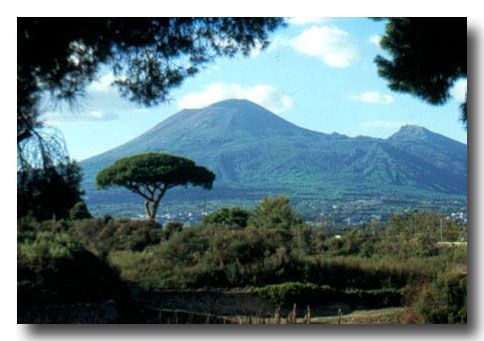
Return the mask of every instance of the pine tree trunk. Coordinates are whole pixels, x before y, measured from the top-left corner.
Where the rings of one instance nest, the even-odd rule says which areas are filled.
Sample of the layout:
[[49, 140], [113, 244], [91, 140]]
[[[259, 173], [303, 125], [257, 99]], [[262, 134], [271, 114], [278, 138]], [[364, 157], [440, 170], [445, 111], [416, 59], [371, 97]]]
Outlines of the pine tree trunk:
[[152, 215], [151, 220], [154, 221], [156, 220], [156, 214], [158, 209], [159, 201], [160, 200], [154, 200], [152, 206], [152, 213], [151, 211]]
[[154, 221], [154, 216], [152, 210], [150, 208], [150, 201], [146, 200], [145, 203], [145, 209], [147, 216], [150, 219], [148, 220]]
[[[156, 200], [152, 201], [146, 200], [145, 203], [145, 207], [146, 213], [149, 219], [150, 220], [154, 222], [156, 219], [156, 215], [159, 203], [159, 200]], [[151, 206], [150, 204], [151, 202]]]

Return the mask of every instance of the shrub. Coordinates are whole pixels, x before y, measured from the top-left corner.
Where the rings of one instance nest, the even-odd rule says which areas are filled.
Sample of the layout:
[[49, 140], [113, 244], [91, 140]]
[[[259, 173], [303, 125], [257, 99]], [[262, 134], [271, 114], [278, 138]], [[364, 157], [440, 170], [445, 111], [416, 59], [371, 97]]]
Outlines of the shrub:
[[431, 212], [412, 212], [414, 213], [395, 214], [388, 220], [386, 229], [381, 235], [381, 240], [378, 246], [380, 253], [399, 257], [401, 259], [407, 259], [410, 257], [418, 257], [423, 258], [437, 255], [438, 251], [435, 244], [442, 239], [445, 241], [457, 241], [466, 235], [465, 230], [454, 221], [442, 219], [442, 216], [436, 214]]
[[290, 231], [291, 235], [291, 248], [293, 253], [298, 255], [298, 256], [302, 257], [313, 254], [315, 253], [312, 250], [313, 243], [313, 239], [315, 236], [315, 232], [309, 226], [305, 225], [296, 225], [298, 226], [291, 227]]
[[222, 208], [218, 210], [211, 213], [204, 218], [203, 223], [206, 224], [211, 224], [224, 225], [233, 228], [246, 228], [248, 220], [250, 216], [250, 212], [239, 207], [235, 207], [233, 208]]
[[[123, 276], [129, 280], [141, 280], [142, 284], [148, 285], [198, 288], [207, 285], [214, 287], [230, 287], [262, 282], [278, 275], [278, 271], [287, 263], [276, 260], [280, 257], [278, 248], [281, 243], [281, 235], [276, 231], [251, 229], [234, 230], [223, 226], [202, 226], [188, 229], [176, 234], [172, 238], [161, 245], [150, 247], [140, 254], [133, 252], [124, 253], [122, 257], [117, 256], [109, 257], [113, 264], [119, 267]], [[148, 279], [152, 275], [155, 279]]]
[[79, 239], [84, 246], [92, 252], [101, 257], [106, 257], [109, 252], [117, 250], [134, 250], [139, 251], [150, 245], [159, 244], [162, 238], [162, 230], [160, 224], [148, 221], [121, 219], [85, 219], [87, 220], [75, 221], [69, 232], [74, 236]]
[[441, 274], [434, 282], [429, 285], [423, 285], [420, 290], [412, 307], [423, 322], [428, 323], [448, 324], [467, 323], [467, 276], [465, 273], [453, 272], [454, 273]]
[[182, 231], [184, 226], [185, 225], [181, 222], [177, 221], [173, 221], [169, 222], [164, 225], [165, 239], [167, 240], [171, 238], [174, 234]]
[[[52, 230], [52, 226], [27, 224], [24, 220], [18, 224], [17, 261], [17, 300], [18, 322], [23, 323], [33, 323], [37, 321], [63, 321], [67, 323], [64, 316], [60, 316], [55, 308], [49, 309], [49, 307], [61, 306], [66, 307], [81, 302], [91, 303], [95, 302], [99, 303], [114, 300], [116, 305], [118, 316], [123, 319], [134, 310], [128, 289], [120, 280], [116, 271], [103, 261], [85, 249], [82, 245], [66, 232]], [[91, 323], [97, 323], [94, 319]]]
[[56, 218], [68, 218], [70, 209], [81, 200], [82, 192], [80, 184], [82, 179], [80, 167], [74, 162], [68, 162], [59, 164], [55, 166], [47, 166], [43, 168], [28, 168], [17, 172], [17, 216], [22, 217], [29, 214], [40, 220]]
[[331, 249], [334, 255], [338, 256], [342, 256], [359, 255], [365, 257], [369, 257], [373, 256], [376, 252], [375, 245], [378, 241], [378, 238], [371, 234], [369, 230], [355, 229], [344, 235], [339, 239], [331, 239], [332, 245]]
[[320, 287], [311, 283], [289, 282], [283, 284], [271, 285], [254, 289], [254, 293], [264, 298], [268, 299], [271, 303], [275, 305], [288, 307], [295, 303], [302, 304], [306, 304], [324, 294], [332, 293], [333, 291], [327, 286]]
[[355, 307], [378, 308], [392, 306], [400, 306], [402, 298], [401, 290], [391, 289], [364, 290], [360, 289], [338, 290], [326, 285], [320, 286], [310, 283], [288, 282], [282, 284], [270, 285], [254, 289], [255, 294], [269, 300], [272, 304], [284, 307], [289, 307], [295, 304], [299, 305], [314, 304], [325, 304], [337, 302], [344, 302]]
[[65, 259], [72, 259], [74, 253], [80, 252], [83, 249], [80, 243], [76, 242], [73, 238], [66, 233], [62, 232], [56, 232], [45, 230], [30, 230], [24, 229], [18, 234], [17, 253], [17, 259], [19, 268], [26, 268], [42, 270], [48, 268], [55, 268], [58, 260]]
[[92, 216], [89, 211], [85, 202], [83, 201], [79, 201], [70, 209], [69, 214], [69, 218], [72, 220], [77, 220], [88, 219], [92, 218]]
[[273, 228], [285, 230], [289, 230], [291, 227], [301, 223], [302, 221], [299, 215], [292, 208], [289, 198], [283, 196], [274, 198], [272, 197], [268, 197], [262, 200], [256, 207], [253, 213], [248, 220], [248, 225], [258, 228]]
[[[250, 227], [245, 229], [235, 230], [222, 226], [201, 226], [182, 231], [160, 245], [150, 247], [140, 254], [134, 252], [125, 254], [121, 257], [110, 257], [111, 262], [119, 268], [124, 278], [150, 286], [161, 286], [168, 285], [175, 287], [184, 287], [199, 288], [205, 285], [216, 287], [240, 287], [248, 285], [257, 286], [294, 281], [302, 281], [325, 285], [340, 289], [349, 288], [374, 289], [385, 288], [399, 288], [406, 285], [410, 279], [415, 278], [419, 275], [403, 267], [394, 266], [386, 260], [376, 263], [360, 258], [345, 258], [329, 259], [308, 255], [294, 247], [299, 243], [299, 236], [277, 229], [262, 229]], [[187, 276], [192, 269], [197, 269], [197, 276]], [[214, 280], [210, 284], [205, 280], [210, 277]], [[153, 275], [156, 279], [147, 279]]]
[[466, 264], [465, 251], [458, 249], [440, 249], [434, 254], [435, 246], [422, 243], [420, 249], [427, 252], [413, 252], [413, 256], [405, 259], [397, 254], [387, 254], [387, 250], [381, 253], [378, 248], [384, 240], [374, 228], [358, 230], [343, 234], [341, 238], [328, 238], [321, 229], [299, 224], [286, 228], [263, 228], [249, 224], [246, 228], [237, 229], [221, 224], [204, 224], [176, 233], [167, 241], [159, 245], [153, 245], [140, 252], [125, 252], [122, 257], [110, 257], [111, 262], [119, 268], [124, 278], [149, 286], [164, 287], [200, 288], [206, 285], [213, 287], [229, 287], [260, 286], [288, 282], [307, 282], [319, 285], [327, 285], [338, 290], [360, 289], [365, 290], [393, 290], [435, 279], [438, 273], [444, 272], [457, 263]]
[[363, 307], [367, 309], [371, 308], [375, 309], [380, 308], [394, 306], [401, 306], [403, 298], [402, 291], [401, 289], [389, 288], [383, 288], [381, 289], [368, 290], [356, 289], [352, 289], [345, 291], [343, 296], [346, 302], [358, 307]]

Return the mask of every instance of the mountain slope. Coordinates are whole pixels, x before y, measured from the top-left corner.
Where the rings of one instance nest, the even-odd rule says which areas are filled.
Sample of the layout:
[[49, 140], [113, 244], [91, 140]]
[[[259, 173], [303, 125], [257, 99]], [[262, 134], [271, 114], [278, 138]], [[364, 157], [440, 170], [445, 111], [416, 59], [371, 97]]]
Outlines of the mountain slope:
[[[213, 170], [217, 177], [210, 197], [239, 196], [243, 193], [258, 196], [271, 193], [286, 193], [292, 196], [327, 196], [331, 197], [358, 196], [376, 196], [385, 194], [406, 196], [416, 194], [426, 196], [452, 194], [465, 195], [467, 181], [466, 158], [466, 145], [416, 126], [405, 126], [388, 139], [361, 137], [352, 138], [337, 134], [324, 134], [304, 129], [286, 121], [262, 107], [246, 100], [226, 100], [202, 109], [183, 110], [165, 120], [138, 137], [112, 150], [81, 162], [85, 176], [84, 186], [89, 200], [102, 201], [125, 195], [124, 191], [116, 190], [100, 192], [94, 190], [94, 180], [97, 172], [121, 157], [149, 151], [165, 152], [188, 157]], [[196, 190], [183, 190], [185, 196], [200, 192]]]

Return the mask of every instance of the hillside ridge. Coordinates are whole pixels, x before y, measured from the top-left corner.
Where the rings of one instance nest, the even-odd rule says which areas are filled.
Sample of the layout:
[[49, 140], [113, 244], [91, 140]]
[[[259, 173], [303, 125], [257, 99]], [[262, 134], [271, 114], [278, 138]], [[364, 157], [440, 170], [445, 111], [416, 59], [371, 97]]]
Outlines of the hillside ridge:
[[301, 195], [340, 197], [348, 196], [411, 195], [418, 192], [424, 195], [466, 195], [467, 183], [467, 164], [466, 145], [419, 126], [405, 125], [387, 139], [359, 136], [354, 138], [339, 134], [327, 134], [306, 129], [287, 121], [259, 105], [246, 100], [232, 100], [215, 103], [202, 109], [184, 109], [164, 120], [134, 139], [106, 152], [81, 162], [85, 176], [84, 185], [88, 198], [107, 196], [109, 191], [99, 192], [94, 190], [94, 179], [97, 172], [121, 157], [147, 152], [164, 152], [187, 157], [213, 170], [217, 176], [211, 196], [216, 196], [229, 189], [235, 196], [239, 193], [285, 193], [296, 196]]

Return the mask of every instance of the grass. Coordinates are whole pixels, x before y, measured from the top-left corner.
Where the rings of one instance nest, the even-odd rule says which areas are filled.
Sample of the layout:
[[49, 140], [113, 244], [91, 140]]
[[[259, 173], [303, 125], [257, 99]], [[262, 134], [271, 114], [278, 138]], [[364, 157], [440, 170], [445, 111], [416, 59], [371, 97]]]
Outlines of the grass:
[[[404, 312], [405, 308], [399, 307], [395, 308], [388, 308], [372, 310], [358, 310], [346, 315], [341, 315], [341, 324], [397, 324], [402, 323], [402, 315]], [[311, 324], [338, 324], [339, 316], [330, 316], [326, 317], [316, 317], [311, 319]], [[303, 319], [298, 319], [298, 323], [303, 323]]]
[[[297, 324], [398, 324], [405, 323], [405, 308], [401, 307], [392, 307], [394, 308], [389, 308], [370, 310], [358, 310], [341, 316], [341, 321], [339, 321], [339, 316], [311, 317], [310, 323], [303, 317], [295, 319]], [[242, 316], [227, 316], [218, 318], [223, 319], [227, 319], [225, 323], [246, 324], [294, 324], [294, 322], [290, 322], [288, 317], [281, 316], [280, 318], [272, 317]]]

